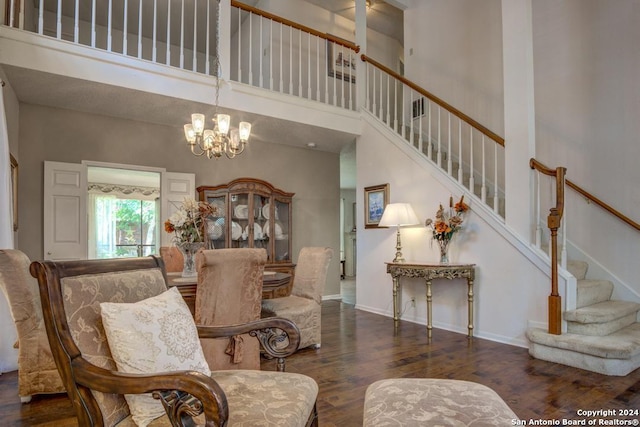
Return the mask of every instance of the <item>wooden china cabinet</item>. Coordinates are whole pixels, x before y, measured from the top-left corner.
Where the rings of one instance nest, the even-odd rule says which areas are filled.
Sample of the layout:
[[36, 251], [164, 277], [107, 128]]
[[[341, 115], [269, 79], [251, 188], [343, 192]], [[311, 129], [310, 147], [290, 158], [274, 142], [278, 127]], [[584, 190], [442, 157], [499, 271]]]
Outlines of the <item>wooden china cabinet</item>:
[[265, 270], [291, 274], [293, 280], [295, 266], [292, 262], [292, 200], [294, 193], [285, 192], [260, 179], [250, 178], [240, 178], [223, 185], [198, 187], [199, 200], [208, 202], [217, 209], [217, 215], [208, 217], [205, 232], [208, 249], [231, 248], [265, 248], [268, 256]]

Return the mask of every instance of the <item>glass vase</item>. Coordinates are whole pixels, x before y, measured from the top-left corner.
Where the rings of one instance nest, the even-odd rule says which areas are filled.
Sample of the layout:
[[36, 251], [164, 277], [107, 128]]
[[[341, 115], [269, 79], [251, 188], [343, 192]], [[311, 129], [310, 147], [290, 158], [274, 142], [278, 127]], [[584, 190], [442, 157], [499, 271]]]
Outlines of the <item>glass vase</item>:
[[440, 264], [449, 264], [448, 252], [449, 244], [451, 240], [449, 239], [444, 239], [440, 240], [437, 240], [439, 246], [440, 252]]
[[183, 270], [181, 276], [184, 277], [193, 277], [197, 276], [196, 266], [195, 265], [195, 255], [197, 251], [204, 247], [204, 242], [193, 242], [189, 243], [185, 242], [176, 244], [183, 256]]

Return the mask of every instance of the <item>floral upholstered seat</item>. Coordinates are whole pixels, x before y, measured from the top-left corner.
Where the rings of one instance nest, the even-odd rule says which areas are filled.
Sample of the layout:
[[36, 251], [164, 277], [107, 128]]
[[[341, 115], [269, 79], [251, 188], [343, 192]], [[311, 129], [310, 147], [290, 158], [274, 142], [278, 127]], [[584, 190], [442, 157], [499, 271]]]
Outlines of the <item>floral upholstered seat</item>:
[[12, 249], [0, 250], [0, 288], [4, 293], [9, 304], [11, 315], [17, 329], [18, 339], [15, 345], [18, 349], [18, 393], [22, 402], [29, 402], [34, 394], [64, 393], [65, 389], [52, 356], [44, 324], [37, 281], [29, 273], [30, 261], [26, 254], [18, 250]]
[[[293, 323], [284, 319], [265, 319], [247, 324], [238, 324], [228, 328], [196, 326], [186, 305], [175, 289], [167, 290], [165, 273], [162, 260], [156, 257], [108, 260], [91, 260], [56, 262], [48, 261], [32, 263], [31, 271], [38, 279], [43, 296], [43, 309], [54, 356], [63, 366], [62, 377], [76, 410], [79, 425], [133, 426], [129, 396], [150, 393], [164, 401], [167, 414], [151, 421], [150, 426], [182, 425], [183, 420], [197, 414], [197, 424], [237, 426], [278, 425], [291, 427], [317, 425], [316, 399], [318, 388], [314, 380], [301, 374], [253, 370], [235, 371], [213, 371], [210, 376], [192, 369], [131, 374], [119, 369], [122, 357], [111, 340], [114, 332], [130, 329], [106, 329], [109, 309], [130, 310], [128, 315], [142, 324], [131, 326], [131, 332], [140, 333], [137, 326], [151, 328], [157, 323], [162, 342], [176, 341], [170, 334], [185, 335], [186, 326], [201, 338], [231, 337], [252, 331], [259, 335], [272, 333], [276, 330], [286, 331], [289, 338], [282, 347], [272, 348], [268, 336], [264, 340], [264, 351], [278, 359], [293, 353], [299, 344], [299, 332]], [[164, 316], [159, 322], [146, 320], [151, 308], [150, 302], [166, 296], [172, 300], [171, 310], [158, 309], [152, 314]], [[158, 348], [159, 342], [149, 340], [148, 353], [128, 354], [146, 360], [168, 353], [171, 348]], [[171, 319], [179, 320], [180, 327], [172, 326]], [[202, 351], [199, 341], [195, 353]]]
[[363, 427], [386, 426], [486, 426], [491, 425], [502, 426], [513, 425], [513, 421], [519, 419], [495, 391], [483, 385], [466, 381], [442, 379], [398, 378], [377, 381], [367, 388], [365, 398]]

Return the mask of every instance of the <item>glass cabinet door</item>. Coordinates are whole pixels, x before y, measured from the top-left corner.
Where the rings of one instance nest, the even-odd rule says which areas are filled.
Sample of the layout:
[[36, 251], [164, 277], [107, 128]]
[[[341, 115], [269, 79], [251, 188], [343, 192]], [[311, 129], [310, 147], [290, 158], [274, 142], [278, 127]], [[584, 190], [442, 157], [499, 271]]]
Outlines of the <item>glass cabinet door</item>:
[[215, 208], [216, 212], [214, 215], [210, 215], [207, 219], [205, 234], [206, 233], [207, 248], [211, 249], [218, 249], [225, 248], [226, 242], [227, 229], [225, 223], [225, 219], [227, 212], [226, 196], [225, 194], [217, 196], [207, 196], [207, 202], [209, 203]]
[[274, 262], [285, 262], [291, 260], [291, 220], [290, 203], [276, 199], [274, 201], [274, 217], [272, 237], [274, 240]]
[[253, 202], [251, 207], [253, 215], [253, 223], [252, 228], [253, 232], [250, 230], [247, 231], [248, 235], [248, 239], [251, 247], [258, 248], [263, 248], [267, 250], [268, 255], [268, 259], [271, 259], [270, 249], [268, 243], [268, 238], [265, 232], [265, 228], [267, 228], [268, 221], [269, 197], [256, 193], [253, 195], [252, 202]]
[[229, 247], [234, 248], [244, 248], [249, 247], [247, 237], [253, 218], [249, 213], [251, 198], [251, 193], [232, 193], [230, 196], [231, 220], [228, 230], [230, 241]]

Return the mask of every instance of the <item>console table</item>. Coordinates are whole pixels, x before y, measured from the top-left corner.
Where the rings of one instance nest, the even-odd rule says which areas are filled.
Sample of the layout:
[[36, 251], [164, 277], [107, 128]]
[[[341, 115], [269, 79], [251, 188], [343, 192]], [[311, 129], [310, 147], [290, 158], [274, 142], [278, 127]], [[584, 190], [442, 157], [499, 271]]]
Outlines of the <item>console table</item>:
[[399, 321], [398, 296], [398, 291], [400, 287], [400, 277], [421, 278], [425, 280], [427, 290], [426, 294], [427, 308], [427, 331], [428, 339], [431, 340], [432, 334], [432, 280], [437, 279], [447, 279], [466, 278], [468, 286], [468, 335], [471, 339], [473, 335], [473, 284], [475, 273], [475, 264], [434, 264], [412, 263], [398, 263], [388, 262], [387, 265], [387, 272], [391, 275], [393, 283], [393, 301], [394, 325], [397, 326]]

